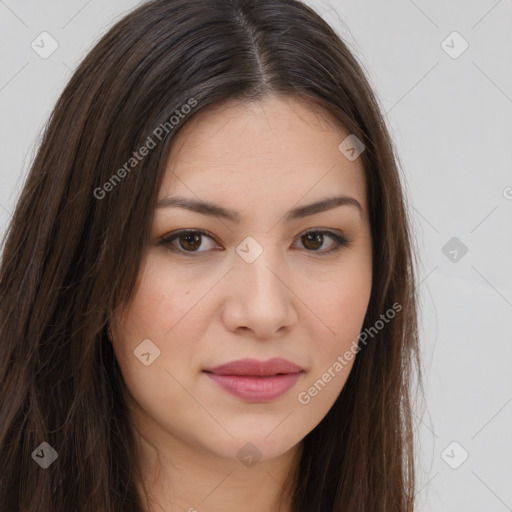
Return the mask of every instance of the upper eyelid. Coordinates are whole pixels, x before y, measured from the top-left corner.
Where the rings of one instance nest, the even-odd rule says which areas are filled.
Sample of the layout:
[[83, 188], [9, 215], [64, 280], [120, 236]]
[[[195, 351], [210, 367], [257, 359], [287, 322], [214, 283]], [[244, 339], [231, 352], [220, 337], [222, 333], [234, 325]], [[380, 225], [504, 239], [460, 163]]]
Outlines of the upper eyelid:
[[205, 236], [211, 239], [216, 243], [216, 237], [212, 234], [207, 231], [198, 229], [181, 229], [183, 230], [178, 230], [162, 236], [160, 239], [163, 242], [170, 241], [182, 235], [190, 233], [196, 234], [200, 234], [201, 236]]

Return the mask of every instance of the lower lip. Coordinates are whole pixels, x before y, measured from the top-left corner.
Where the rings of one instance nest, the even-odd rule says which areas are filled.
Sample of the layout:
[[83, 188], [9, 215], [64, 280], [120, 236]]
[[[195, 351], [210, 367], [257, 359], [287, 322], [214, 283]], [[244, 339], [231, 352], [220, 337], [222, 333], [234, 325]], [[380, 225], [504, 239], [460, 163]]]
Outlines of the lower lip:
[[224, 375], [219, 375], [205, 372], [207, 376], [221, 386], [226, 391], [239, 398], [250, 401], [259, 402], [265, 402], [273, 400], [284, 394], [293, 387], [302, 374], [300, 373], [286, 374], [262, 377], [252, 376]]

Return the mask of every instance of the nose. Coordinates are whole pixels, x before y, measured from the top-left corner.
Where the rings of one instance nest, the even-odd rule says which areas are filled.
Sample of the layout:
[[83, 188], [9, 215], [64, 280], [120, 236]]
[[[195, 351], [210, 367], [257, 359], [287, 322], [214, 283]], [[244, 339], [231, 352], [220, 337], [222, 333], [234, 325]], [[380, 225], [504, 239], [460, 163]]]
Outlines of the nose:
[[225, 285], [229, 291], [223, 307], [223, 321], [227, 328], [233, 332], [243, 333], [249, 331], [253, 337], [260, 339], [267, 339], [281, 337], [291, 330], [298, 320], [297, 311], [297, 297], [292, 288], [291, 274], [285, 261], [279, 261], [277, 251], [266, 248], [256, 260], [250, 263], [237, 256], [234, 263], [234, 268], [229, 272], [228, 281]]

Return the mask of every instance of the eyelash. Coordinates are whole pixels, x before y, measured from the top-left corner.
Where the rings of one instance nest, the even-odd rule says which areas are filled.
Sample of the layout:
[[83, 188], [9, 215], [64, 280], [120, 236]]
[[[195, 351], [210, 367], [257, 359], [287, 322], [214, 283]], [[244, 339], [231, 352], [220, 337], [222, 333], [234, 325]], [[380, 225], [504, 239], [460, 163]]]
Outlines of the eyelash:
[[[215, 241], [211, 234], [202, 230], [181, 230], [167, 235], [160, 240], [159, 244], [164, 246], [173, 253], [178, 253], [190, 257], [195, 257], [199, 254], [206, 251], [185, 251], [173, 246], [172, 242], [182, 236], [190, 234], [199, 234]], [[340, 250], [344, 247], [348, 246], [349, 240], [332, 231], [320, 230], [309, 230], [298, 238], [301, 238], [309, 234], [316, 234], [327, 235], [336, 242], [335, 246], [331, 249], [323, 251], [308, 250], [306, 249], [307, 252], [316, 253], [326, 256], [336, 252]]]

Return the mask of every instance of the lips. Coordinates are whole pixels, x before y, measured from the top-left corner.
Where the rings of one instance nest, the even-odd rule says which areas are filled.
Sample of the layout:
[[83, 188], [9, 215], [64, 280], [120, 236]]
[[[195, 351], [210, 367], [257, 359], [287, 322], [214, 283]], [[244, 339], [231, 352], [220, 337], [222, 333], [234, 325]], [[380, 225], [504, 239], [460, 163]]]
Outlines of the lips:
[[238, 398], [251, 403], [262, 403], [274, 400], [289, 391], [297, 382], [304, 371], [300, 366], [280, 358], [275, 358], [265, 361], [260, 361], [253, 359], [245, 359], [231, 362], [209, 369], [202, 370], [206, 375], [222, 389]]
[[256, 376], [269, 376], [283, 374], [299, 373], [303, 371], [301, 367], [287, 360], [280, 358], [274, 358], [266, 361], [259, 361], [255, 359], [244, 359], [230, 362], [204, 371], [218, 375]]

